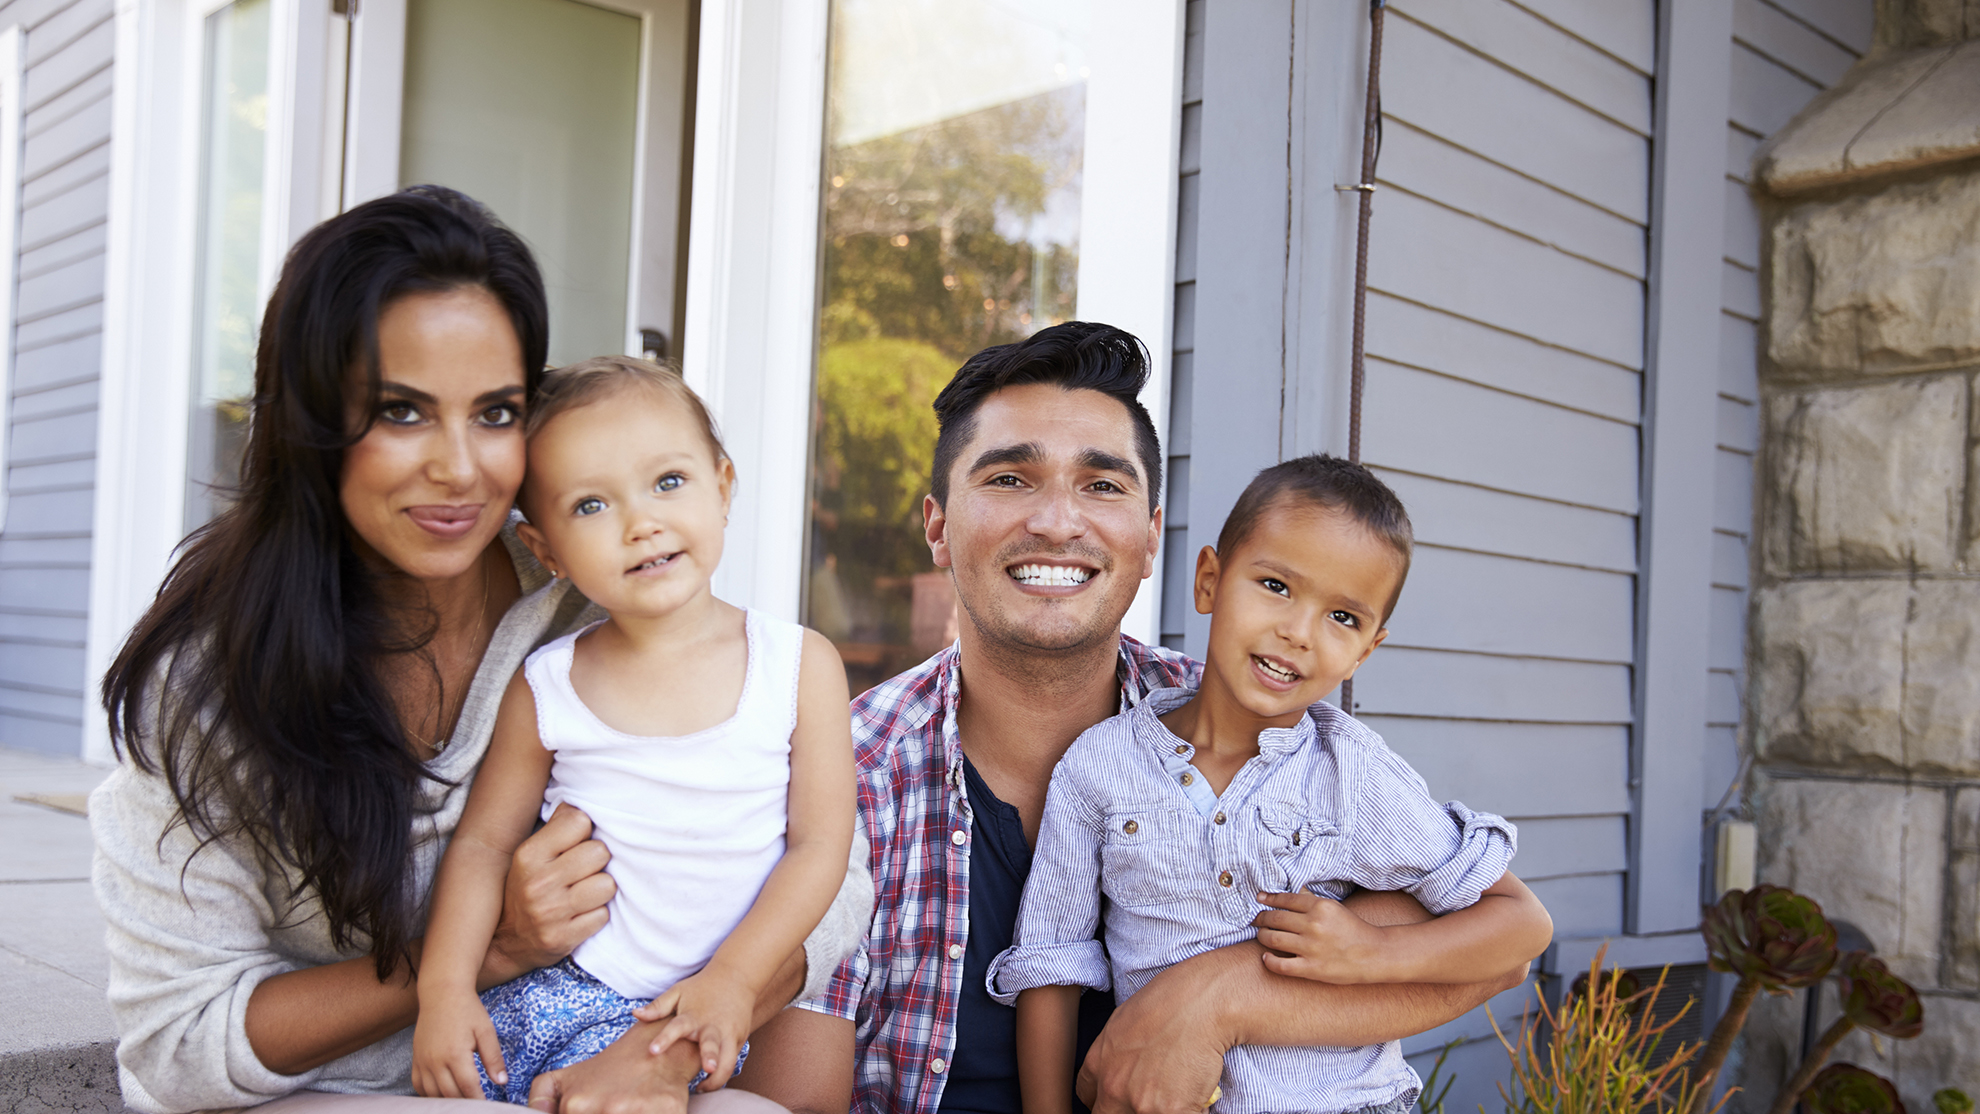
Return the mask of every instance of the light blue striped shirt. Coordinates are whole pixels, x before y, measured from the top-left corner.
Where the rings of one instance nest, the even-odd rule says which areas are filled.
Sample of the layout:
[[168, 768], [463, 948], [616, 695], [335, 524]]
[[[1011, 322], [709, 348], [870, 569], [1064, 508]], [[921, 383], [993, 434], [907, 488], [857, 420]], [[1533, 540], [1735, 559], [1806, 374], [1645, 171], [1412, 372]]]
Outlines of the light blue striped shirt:
[[[1165, 968], [1201, 953], [1255, 938], [1256, 894], [1302, 889], [1339, 901], [1357, 888], [1410, 893], [1435, 915], [1470, 906], [1505, 873], [1517, 845], [1514, 826], [1497, 816], [1431, 800], [1423, 779], [1367, 728], [1328, 703], [1316, 704], [1297, 726], [1262, 732], [1258, 751], [1218, 796], [1191, 764], [1195, 751], [1156, 718], [1186, 701], [1193, 691], [1174, 687], [1153, 692], [1141, 704], [1082, 733], [1054, 771], [1012, 947], [998, 956], [987, 974], [992, 995], [1009, 1004], [1020, 990], [1047, 985], [1081, 985], [1129, 997]], [[1348, 1112], [1413, 1098], [1421, 1082], [1391, 1042], [1352, 1048], [1240, 1046], [1227, 1053], [1217, 1114], [1264, 1114], [1283, 1111]], [[1104, 909], [1105, 945], [1097, 938]]]

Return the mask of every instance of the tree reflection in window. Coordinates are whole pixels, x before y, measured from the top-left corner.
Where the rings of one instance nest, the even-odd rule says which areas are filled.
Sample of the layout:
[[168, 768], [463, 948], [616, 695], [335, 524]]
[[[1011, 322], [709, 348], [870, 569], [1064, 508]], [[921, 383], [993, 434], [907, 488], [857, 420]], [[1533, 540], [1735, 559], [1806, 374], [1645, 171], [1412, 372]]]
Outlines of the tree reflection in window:
[[[827, 142], [821, 306], [812, 452], [807, 621], [839, 645], [855, 694], [920, 660], [955, 638], [955, 605], [948, 574], [932, 566], [921, 517], [936, 431], [931, 402], [965, 358], [988, 345], [1010, 342], [1073, 316], [1076, 305], [1079, 194], [1084, 131], [1084, 82], [1060, 62], [1066, 81], [1054, 88], [856, 143]], [[847, 75], [834, 73], [835, 99]]]

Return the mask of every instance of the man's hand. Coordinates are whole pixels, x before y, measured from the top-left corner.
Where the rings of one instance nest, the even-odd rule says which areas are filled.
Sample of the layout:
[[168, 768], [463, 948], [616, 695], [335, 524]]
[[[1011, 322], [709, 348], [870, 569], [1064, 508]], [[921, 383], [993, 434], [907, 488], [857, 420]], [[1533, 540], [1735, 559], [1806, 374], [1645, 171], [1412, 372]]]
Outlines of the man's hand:
[[[1075, 1081], [1079, 1096], [1094, 1114], [1198, 1114], [1213, 1101], [1223, 1069], [1223, 1056], [1229, 1046], [1218, 1031], [1220, 1019], [1198, 994], [1200, 984], [1188, 978], [1169, 979], [1166, 971], [1118, 1007], [1086, 1056]], [[1249, 957], [1230, 948], [1206, 954], [1226, 962]]]
[[1273, 973], [1333, 984], [1383, 983], [1399, 980], [1387, 969], [1383, 929], [1369, 923], [1338, 902], [1303, 890], [1289, 893], [1260, 893], [1257, 899], [1269, 908], [1254, 918], [1259, 943], [1269, 950], [1263, 957], [1263, 965]]
[[476, 982], [483, 990], [560, 961], [607, 923], [606, 905], [615, 891], [615, 884], [603, 871], [611, 856], [603, 844], [590, 838], [592, 824], [582, 811], [560, 804], [549, 821], [517, 847], [506, 882], [502, 916]]
[[549, 1114], [686, 1114], [688, 1086], [698, 1071], [699, 1050], [689, 1042], [677, 1042], [657, 1056], [647, 1051], [661, 1025], [642, 1022], [596, 1056], [573, 1066], [538, 1075], [531, 1085], [529, 1108]]
[[752, 1007], [756, 994], [738, 974], [714, 964], [683, 980], [644, 1007], [634, 1010], [634, 1015], [644, 1022], [664, 1021], [664, 1025], [648, 1046], [651, 1054], [658, 1055], [682, 1040], [699, 1047], [700, 1069], [709, 1075], [697, 1090], [704, 1093], [721, 1089], [732, 1075], [740, 1047], [750, 1030]]

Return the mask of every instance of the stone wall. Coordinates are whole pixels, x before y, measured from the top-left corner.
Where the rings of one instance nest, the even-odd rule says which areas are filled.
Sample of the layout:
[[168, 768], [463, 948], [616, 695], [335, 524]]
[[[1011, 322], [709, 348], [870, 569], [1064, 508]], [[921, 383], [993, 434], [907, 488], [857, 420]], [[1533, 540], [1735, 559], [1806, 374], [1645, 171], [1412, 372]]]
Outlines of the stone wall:
[[[1929, 1113], [1931, 1092], [1952, 1085], [1980, 1095], [1980, 406], [1980, 40], [1980, 0], [1879, 0], [1877, 49], [1760, 151], [1755, 165], [1766, 221], [1761, 369], [1763, 414], [1747, 723], [1756, 765], [1750, 799], [1759, 828], [1759, 878], [1801, 891], [1864, 931], [1894, 970], [1926, 994], [1926, 1033], [1909, 1042], [1852, 1035], [1836, 1056], [1897, 1079], [1908, 1108]], [[1734, 1105], [1763, 1110], [1801, 1055], [1803, 997], [1761, 1002], [1749, 1025], [1736, 1080], [1748, 1090]], [[1824, 1024], [1835, 1013], [1833, 989], [1825, 988]]]

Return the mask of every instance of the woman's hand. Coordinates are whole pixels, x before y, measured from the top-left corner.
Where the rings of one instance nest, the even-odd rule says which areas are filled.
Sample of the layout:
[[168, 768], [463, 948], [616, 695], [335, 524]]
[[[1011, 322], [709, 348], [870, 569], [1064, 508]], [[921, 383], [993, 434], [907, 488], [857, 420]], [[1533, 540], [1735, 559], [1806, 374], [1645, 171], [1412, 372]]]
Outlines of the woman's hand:
[[660, 1055], [682, 1040], [699, 1047], [700, 1068], [709, 1075], [697, 1090], [706, 1093], [721, 1089], [732, 1075], [741, 1044], [750, 1032], [753, 1006], [757, 993], [740, 974], [713, 963], [696, 974], [683, 980], [649, 1004], [634, 1011], [636, 1017], [645, 1022], [668, 1020], [649, 1046], [650, 1054]]
[[583, 812], [561, 803], [549, 821], [517, 847], [505, 886], [502, 916], [476, 982], [483, 990], [560, 961], [607, 923], [606, 905], [615, 892], [615, 883], [603, 872], [611, 857], [603, 843], [590, 838], [592, 825]]
[[478, 1051], [488, 1075], [499, 1087], [507, 1081], [500, 1045], [489, 1015], [475, 995], [449, 995], [439, 1002], [423, 1003], [415, 1030], [413, 1045], [412, 1083], [417, 1094], [428, 1098], [482, 1098], [483, 1090], [473, 1057]]

